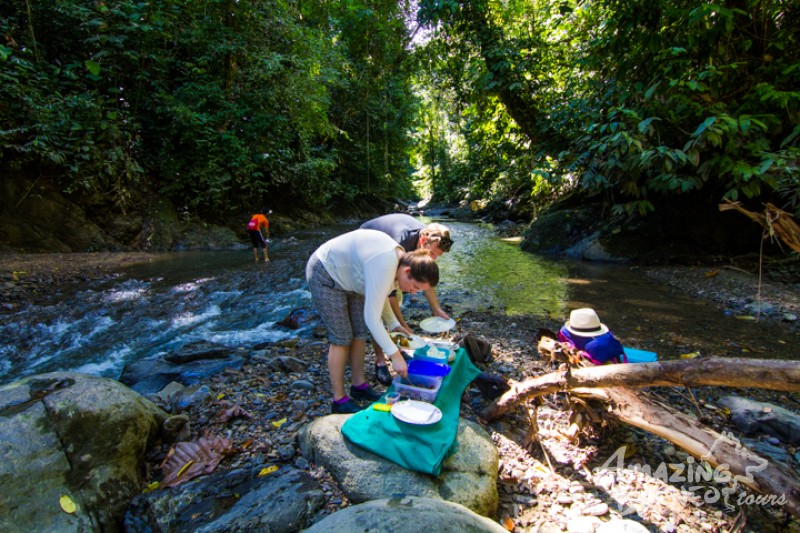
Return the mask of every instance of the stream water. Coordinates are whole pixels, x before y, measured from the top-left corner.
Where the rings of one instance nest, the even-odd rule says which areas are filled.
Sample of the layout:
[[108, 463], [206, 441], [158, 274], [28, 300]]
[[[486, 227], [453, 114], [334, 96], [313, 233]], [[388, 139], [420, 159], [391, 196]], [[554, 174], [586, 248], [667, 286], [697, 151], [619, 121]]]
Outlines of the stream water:
[[[355, 226], [332, 226], [273, 240], [270, 246], [271, 263], [254, 263], [251, 250], [167, 253], [154, 256], [149, 263], [132, 265], [111, 280], [91, 282], [44, 305], [30, 305], [4, 317], [0, 325], [0, 384], [28, 375], [58, 370], [73, 370], [117, 379], [126, 363], [177, 349], [192, 342], [207, 341], [237, 349], [296, 336], [309, 336], [313, 322], [293, 331], [276, 324], [296, 308], [312, 308], [304, 277], [304, 265], [315, 248], [326, 240]], [[705, 301], [689, 298], [659, 283], [648, 280], [629, 267], [549, 259], [521, 252], [516, 242], [497, 238], [492, 228], [483, 225], [446, 221], [454, 233], [455, 246], [439, 260], [442, 277], [436, 293], [454, 318], [467, 311], [492, 310], [520, 316], [519, 335], [532, 340], [539, 326], [558, 327], [574, 307], [591, 306], [626, 345], [658, 352], [661, 358], [674, 358], [683, 353], [699, 351], [704, 354], [767, 357], [796, 357], [797, 337], [776, 326], [733, 318]], [[404, 305], [428, 307], [423, 296], [408, 297]]]

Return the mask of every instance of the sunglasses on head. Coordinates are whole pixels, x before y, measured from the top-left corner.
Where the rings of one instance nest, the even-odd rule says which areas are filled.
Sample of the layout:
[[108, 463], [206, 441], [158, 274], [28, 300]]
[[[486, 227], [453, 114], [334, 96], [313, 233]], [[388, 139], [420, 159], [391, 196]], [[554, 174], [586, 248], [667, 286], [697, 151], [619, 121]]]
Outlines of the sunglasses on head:
[[438, 237], [438, 245], [440, 249], [444, 252], [449, 252], [451, 247], [453, 243], [452, 239], [448, 236], [440, 235], [436, 237]]

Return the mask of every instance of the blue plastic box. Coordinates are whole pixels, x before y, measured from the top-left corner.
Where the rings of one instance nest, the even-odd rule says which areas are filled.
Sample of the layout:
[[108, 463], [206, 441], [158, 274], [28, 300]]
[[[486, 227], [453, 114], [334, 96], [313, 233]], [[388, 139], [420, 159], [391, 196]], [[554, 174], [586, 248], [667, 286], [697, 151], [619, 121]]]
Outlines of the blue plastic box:
[[408, 370], [409, 374], [421, 375], [437, 377], [442, 377], [447, 375], [452, 370], [447, 364], [434, 362], [425, 360], [421, 360], [413, 359], [408, 365]]
[[627, 347], [622, 347], [629, 363], [645, 363], [654, 362], [658, 361], [657, 353], [648, 351], [631, 348]]

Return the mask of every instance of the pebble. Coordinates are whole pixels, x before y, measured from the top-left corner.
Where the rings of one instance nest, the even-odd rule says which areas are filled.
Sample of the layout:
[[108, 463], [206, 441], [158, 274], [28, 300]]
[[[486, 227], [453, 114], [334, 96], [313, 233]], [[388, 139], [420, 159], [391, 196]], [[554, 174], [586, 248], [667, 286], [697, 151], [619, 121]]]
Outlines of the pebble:
[[596, 528], [601, 524], [600, 518], [592, 517], [583, 517], [572, 518], [567, 523], [567, 533], [595, 533]]
[[519, 494], [513, 494], [511, 497], [512, 501], [529, 506], [533, 506], [537, 504], [536, 498], [529, 495]]
[[316, 386], [311, 382], [304, 379], [299, 380], [295, 381], [291, 384], [291, 390], [300, 390], [304, 391], [313, 390]]
[[616, 483], [616, 477], [613, 472], [608, 472], [601, 475], [594, 477], [594, 483], [599, 487], [608, 493]]
[[279, 456], [283, 461], [287, 461], [291, 460], [295, 453], [294, 446], [290, 445], [284, 445], [279, 448], [278, 452]]
[[582, 510], [583, 514], [589, 516], [602, 516], [608, 514], [609, 508], [606, 503], [598, 503], [587, 507]]
[[569, 492], [573, 494], [586, 492], [585, 491], [585, 487], [580, 483], [572, 483], [569, 488]]
[[649, 533], [650, 530], [643, 525], [632, 520], [627, 519], [623, 520], [611, 520], [600, 525], [595, 533]]
[[568, 494], [567, 494], [562, 493], [557, 496], [556, 500], [559, 504], [564, 505], [571, 505], [574, 501], [573, 497]]

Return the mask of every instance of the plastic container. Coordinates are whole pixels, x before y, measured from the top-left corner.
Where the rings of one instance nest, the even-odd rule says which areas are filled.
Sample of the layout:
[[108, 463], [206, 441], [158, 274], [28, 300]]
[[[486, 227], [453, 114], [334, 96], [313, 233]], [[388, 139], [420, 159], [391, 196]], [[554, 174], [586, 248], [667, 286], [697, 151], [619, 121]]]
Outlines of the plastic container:
[[626, 347], [623, 347], [624, 353], [629, 363], [641, 363], [656, 362], [658, 359], [657, 354], [653, 352], [642, 350]]
[[402, 396], [407, 398], [431, 403], [435, 401], [437, 395], [443, 379], [441, 376], [431, 376], [416, 374], [411, 374], [411, 382], [399, 376], [394, 378], [393, 383], [394, 390]]
[[[414, 360], [423, 361], [428, 361], [436, 363], [447, 363], [450, 355], [450, 351], [444, 348], [426, 345], [426, 346], [418, 349], [414, 351]], [[434, 348], [436, 355], [432, 354], [430, 348]]]
[[435, 346], [448, 352], [448, 362], [454, 362], [456, 352], [459, 348], [458, 344], [450, 341], [444, 340], [433, 340], [428, 342]]
[[385, 403], [388, 405], [392, 405], [397, 402], [400, 398], [400, 394], [397, 392], [390, 392], [392, 393], [387, 393], [384, 398]]
[[[451, 369], [447, 364], [415, 359], [408, 364], [408, 373], [414, 375], [441, 377], [445, 376], [450, 373]], [[412, 381], [414, 378], [412, 375]]]
[[431, 403], [435, 401], [443, 379], [451, 370], [448, 365], [414, 359], [408, 364], [408, 371], [410, 379], [405, 379], [398, 376], [393, 379], [394, 391], [407, 398]]

